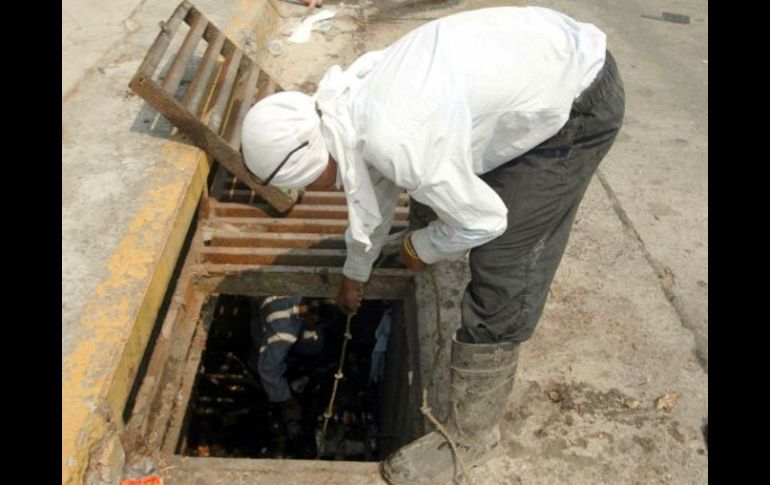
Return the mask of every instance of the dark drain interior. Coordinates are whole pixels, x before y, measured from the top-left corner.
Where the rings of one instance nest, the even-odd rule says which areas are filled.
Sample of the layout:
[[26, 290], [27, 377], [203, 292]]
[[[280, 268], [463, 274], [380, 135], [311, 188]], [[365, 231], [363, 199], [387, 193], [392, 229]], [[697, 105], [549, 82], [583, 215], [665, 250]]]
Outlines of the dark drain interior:
[[[189, 456], [309, 459], [317, 458], [324, 413], [330, 398], [344, 338], [346, 318], [331, 300], [303, 298], [303, 303], [310, 303], [318, 320], [316, 325], [322, 344], [315, 354], [305, 355], [292, 347], [286, 360], [285, 376], [302, 410], [301, 439], [287, 442], [287, 430], [279, 407], [269, 401], [255, 366], [259, 345], [252, 347], [259, 337], [252, 335], [250, 322], [260, 307], [246, 296], [220, 295], [217, 299], [179, 442], [176, 452]], [[320, 458], [328, 460], [377, 461], [398, 446], [404, 433], [404, 412], [408, 391], [403, 378], [406, 372], [402, 301], [365, 300], [360, 311], [351, 322], [351, 335], [333, 414], [329, 422]], [[379, 337], [378, 353], [372, 354]]]

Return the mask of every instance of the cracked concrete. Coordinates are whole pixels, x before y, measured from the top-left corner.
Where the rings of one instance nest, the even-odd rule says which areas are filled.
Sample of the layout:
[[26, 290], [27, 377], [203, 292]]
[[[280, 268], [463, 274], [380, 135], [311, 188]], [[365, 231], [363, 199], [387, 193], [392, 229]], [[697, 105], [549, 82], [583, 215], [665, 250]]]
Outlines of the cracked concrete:
[[661, 288], [676, 312], [682, 326], [692, 332], [695, 340], [695, 346], [694, 351], [699, 363], [706, 372], [708, 368], [708, 343], [698, 331], [686, 311], [682, 302], [676, 293], [674, 275], [669, 267], [661, 264], [649, 251], [641, 237], [609, 184], [606, 177], [601, 170], [597, 170], [597, 177], [612, 203], [613, 208], [626, 229], [637, 242], [647, 261], [658, 277]]

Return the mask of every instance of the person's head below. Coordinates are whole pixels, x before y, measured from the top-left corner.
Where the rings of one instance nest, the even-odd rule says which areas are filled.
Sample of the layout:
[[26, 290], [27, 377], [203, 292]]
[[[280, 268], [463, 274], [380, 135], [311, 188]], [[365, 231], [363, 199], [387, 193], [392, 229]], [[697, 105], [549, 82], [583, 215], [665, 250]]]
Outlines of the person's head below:
[[320, 306], [317, 300], [303, 298], [300, 303], [298, 307], [298, 313], [305, 323], [309, 325], [315, 325], [319, 323], [319, 311]]
[[267, 184], [284, 189], [328, 190], [334, 186], [337, 181], [337, 163], [329, 153], [321, 131], [320, 117], [312, 97], [298, 92], [281, 92], [265, 98], [251, 108], [244, 119], [242, 131], [242, 147], [245, 164], [249, 170]]

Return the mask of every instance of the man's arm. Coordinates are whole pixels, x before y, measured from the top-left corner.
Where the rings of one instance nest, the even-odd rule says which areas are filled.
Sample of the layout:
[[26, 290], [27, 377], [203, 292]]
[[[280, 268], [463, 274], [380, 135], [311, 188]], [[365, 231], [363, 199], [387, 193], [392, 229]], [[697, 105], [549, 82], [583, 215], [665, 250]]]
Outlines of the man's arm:
[[423, 187], [417, 192], [411, 194], [416, 200], [433, 208], [439, 219], [430, 223], [427, 227], [417, 230], [410, 234], [409, 241], [416, 254], [423, 263], [430, 264], [459, 255], [468, 250], [486, 243], [501, 235], [507, 229], [507, 209], [497, 194], [479, 178], [471, 173], [465, 173], [461, 170], [453, 171], [448, 170], [443, 174], [445, 179]]
[[364, 245], [352, 238], [349, 228], [345, 234], [347, 257], [343, 269], [343, 280], [338, 296], [338, 303], [348, 313], [357, 311], [363, 296], [363, 285], [370, 277], [372, 265], [380, 254], [385, 240], [390, 230], [398, 199], [401, 189], [394, 183], [372, 169], [370, 174], [382, 218], [381, 224], [375, 228], [370, 237], [371, 249], [367, 252]]
[[[402, 137], [393, 156], [401, 159], [401, 164], [408, 168], [400, 172], [416, 174], [409, 193], [416, 200], [430, 207], [436, 212], [438, 219], [427, 226], [410, 234], [404, 245], [406, 256], [416, 256], [424, 263], [429, 264], [458, 255], [472, 248], [487, 243], [502, 234], [507, 229], [507, 208], [495, 191], [473, 172], [472, 135], [472, 121], [466, 105], [460, 100], [454, 102], [434, 103], [433, 108], [420, 120], [419, 127]], [[411, 264], [415, 258], [406, 258], [405, 263], [414, 269], [420, 269]]]

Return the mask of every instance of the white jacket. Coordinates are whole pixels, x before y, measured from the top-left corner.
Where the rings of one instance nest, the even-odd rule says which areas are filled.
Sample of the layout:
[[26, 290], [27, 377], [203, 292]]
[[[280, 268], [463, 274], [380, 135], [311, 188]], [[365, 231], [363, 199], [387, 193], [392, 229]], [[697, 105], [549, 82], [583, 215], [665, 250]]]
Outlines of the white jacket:
[[507, 210], [501, 199], [479, 176], [521, 155], [554, 135], [567, 122], [573, 100], [591, 83], [605, 62], [606, 35], [591, 24], [581, 23], [549, 9], [533, 7], [501, 7], [465, 12], [433, 21], [414, 30], [384, 50], [378, 63], [349, 96], [348, 107], [356, 135], [356, 147], [368, 167], [383, 222], [370, 234], [371, 250], [346, 233], [348, 254], [343, 273], [350, 278], [365, 282], [389, 232], [399, 192], [405, 188], [411, 197], [434, 209], [440, 219], [413, 233], [412, 240], [419, 257], [428, 264], [457, 255], [500, 236], [507, 228]]

